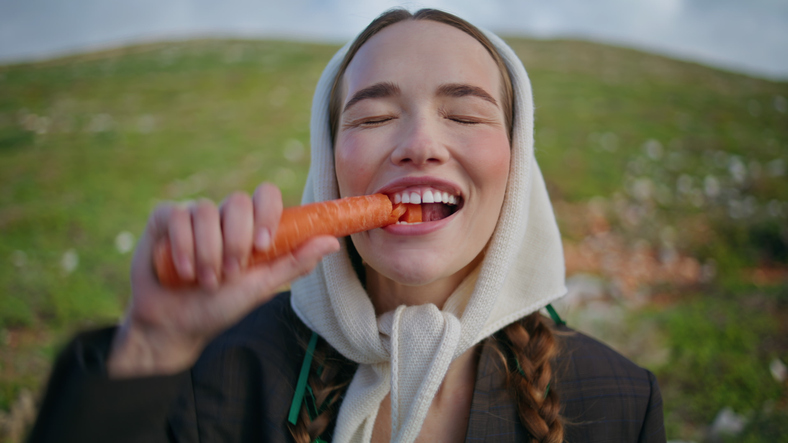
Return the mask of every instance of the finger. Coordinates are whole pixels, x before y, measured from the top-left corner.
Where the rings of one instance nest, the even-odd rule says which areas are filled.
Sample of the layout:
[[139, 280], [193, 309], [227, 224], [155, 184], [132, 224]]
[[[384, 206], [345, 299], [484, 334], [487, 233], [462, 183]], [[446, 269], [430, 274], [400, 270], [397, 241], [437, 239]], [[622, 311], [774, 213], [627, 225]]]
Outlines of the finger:
[[131, 275], [132, 279], [132, 283], [154, 280], [153, 273], [154, 273], [153, 258], [153, 244], [158, 241], [168, 241], [168, 224], [171, 205], [158, 205], [154, 210], [150, 216], [145, 231], [137, 243], [132, 260]]
[[[138, 241], [132, 261], [131, 274], [132, 289], [146, 288], [150, 289], [160, 284], [155, 268], [154, 248], [163, 243], [167, 245], [166, 249], [172, 262], [176, 267], [175, 271], [178, 276], [185, 281], [193, 281], [194, 277], [192, 262], [192, 240], [190, 215], [183, 207], [179, 207], [169, 203], [157, 205], [149, 218], [145, 231]], [[180, 217], [185, 220], [184, 229], [180, 229], [170, 225], [173, 220], [173, 214], [176, 220]], [[185, 247], [173, 247], [170, 239], [175, 239], [175, 243], [182, 243], [185, 236]], [[181, 259], [176, 258], [176, 249], [180, 250]], [[187, 248], [186, 259], [182, 250]], [[172, 227], [173, 235], [169, 234]]]
[[218, 209], [213, 202], [204, 199], [199, 201], [196, 205], [192, 206], [191, 219], [193, 230], [195, 250], [195, 262], [198, 282], [204, 287], [211, 290], [217, 288], [221, 272], [222, 250], [222, 236]]
[[326, 255], [336, 252], [340, 249], [339, 241], [335, 238], [330, 236], [320, 236], [312, 239], [291, 253], [278, 258], [266, 266], [252, 267], [240, 280], [244, 287], [243, 293], [256, 304], [267, 301], [274, 293], [276, 289], [294, 280], [311, 272], [321, 259]]
[[[338, 239], [331, 236], [320, 236], [310, 240], [291, 254], [286, 255], [283, 259], [281, 263], [277, 262], [272, 272], [280, 271], [285, 280], [276, 284], [278, 286], [284, 283], [288, 283], [295, 279], [306, 275], [311, 272], [321, 259], [327, 255], [336, 252], [341, 248]], [[276, 269], [281, 265], [283, 269]]]
[[168, 205], [163, 207], [161, 211], [155, 211], [156, 225], [161, 224], [166, 226], [166, 236], [169, 240], [171, 248], [172, 259], [179, 276], [185, 281], [193, 281], [195, 277], [194, 262], [194, 240], [190, 213], [186, 207], [178, 205]]
[[281, 217], [283, 206], [282, 202], [281, 191], [275, 186], [268, 183], [263, 183], [256, 189], [252, 198], [254, 209], [254, 245], [256, 249], [262, 251], [267, 250], [270, 245]]
[[223, 271], [226, 278], [233, 279], [239, 274], [241, 269], [245, 268], [251, 251], [254, 226], [253, 204], [251, 199], [246, 193], [238, 192], [230, 195], [222, 205], [220, 211], [223, 242]]

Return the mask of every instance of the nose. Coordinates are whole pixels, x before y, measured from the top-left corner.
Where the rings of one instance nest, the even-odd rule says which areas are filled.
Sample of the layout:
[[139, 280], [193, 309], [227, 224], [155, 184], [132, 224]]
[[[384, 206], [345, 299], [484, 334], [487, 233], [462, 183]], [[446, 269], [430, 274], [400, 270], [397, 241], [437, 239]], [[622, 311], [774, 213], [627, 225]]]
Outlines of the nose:
[[449, 158], [450, 154], [444, 137], [442, 137], [439, 123], [425, 117], [414, 117], [409, 119], [401, 132], [401, 137], [391, 155], [391, 161], [396, 165], [421, 167], [444, 164]]

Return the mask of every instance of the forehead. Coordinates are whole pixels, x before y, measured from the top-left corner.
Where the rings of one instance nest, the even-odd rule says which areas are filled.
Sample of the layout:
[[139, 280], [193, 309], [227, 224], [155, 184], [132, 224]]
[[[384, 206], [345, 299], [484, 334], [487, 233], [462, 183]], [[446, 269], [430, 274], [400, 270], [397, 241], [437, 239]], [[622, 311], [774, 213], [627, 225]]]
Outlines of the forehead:
[[447, 83], [465, 83], [482, 87], [493, 93], [499, 90], [500, 73], [494, 60], [484, 46], [472, 36], [449, 25], [427, 20], [399, 22], [384, 29], [372, 37], [361, 47], [348, 66], [344, 76], [344, 90], [349, 93], [375, 83], [389, 81], [397, 84], [404, 89], [432, 88], [437, 85]]

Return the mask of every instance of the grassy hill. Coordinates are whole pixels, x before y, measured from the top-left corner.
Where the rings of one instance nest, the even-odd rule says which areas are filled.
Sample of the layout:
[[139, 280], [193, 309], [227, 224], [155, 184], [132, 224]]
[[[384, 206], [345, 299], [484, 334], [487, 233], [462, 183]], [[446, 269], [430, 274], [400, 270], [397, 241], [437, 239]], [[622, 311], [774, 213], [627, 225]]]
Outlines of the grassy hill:
[[[770, 82], [627, 49], [574, 41], [509, 40], [529, 70], [535, 94], [537, 155], [556, 204], [570, 258], [597, 245], [597, 266], [569, 266], [570, 273], [591, 274], [605, 285], [602, 297], [608, 305], [621, 307], [622, 327], [631, 332], [649, 325], [668, 352], [656, 361], [636, 352], [628, 354], [657, 373], [663, 388], [669, 438], [705, 440], [708, 426], [723, 407], [730, 407], [748, 420], [742, 439], [767, 442], [788, 429], [788, 387], [770, 374], [769, 365], [777, 359], [788, 363], [788, 130], [788, 83]], [[269, 41], [185, 41], [136, 46], [24, 65], [0, 66], [0, 409], [16, 413], [23, 392], [38, 392], [58, 347], [77, 329], [118, 321], [129, 294], [127, 271], [134, 239], [140, 235], [148, 214], [158, 201], [206, 197], [218, 200], [235, 189], [250, 191], [263, 179], [281, 186], [287, 204], [297, 204], [309, 164], [309, 109], [314, 85], [336, 46]], [[672, 262], [698, 268], [689, 278], [641, 278], [623, 285], [621, 276], [604, 264], [613, 249], [630, 258], [641, 254], [662, 269]]]

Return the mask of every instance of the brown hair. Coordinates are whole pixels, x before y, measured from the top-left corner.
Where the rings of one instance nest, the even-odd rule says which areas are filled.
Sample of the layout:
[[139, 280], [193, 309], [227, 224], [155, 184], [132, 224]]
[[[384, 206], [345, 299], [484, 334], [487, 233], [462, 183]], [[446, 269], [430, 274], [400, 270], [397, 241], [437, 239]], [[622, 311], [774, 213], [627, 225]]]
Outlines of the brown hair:
[[[311, 443], [325, 432], [333, 418], [337, 414], [341, 401], [342, 396], [347, 388], [357, 368], [357, 364], [344, 358], [341, 354], [329, 345], [324, 339], [320, 338], [315, 348], [307, 382], [312, 394], [304, 397], [295, 426], [287, 422], [291, 433], [297, 443]], [[305, 337], [309, 337], [310, 333], [306, 326], [302, 326], [295, 332], [303, 349], [307, 348]]]
[[559, 443], [563, 441], [564, 430], [560, 412], [560, 400], [556, 389], [552, 361], [558, 353], [559, 349], [556, 339], [545, 318], [537, 311], [517, 322], [510, 324], [488, 340], [494, 340], [504, 358], [503, 362], [507, 375], [507, 386], [513, 394], [518, 407], [518, 415], [521, 421], [532, 437], [532, 442], [547, 443]]
[[463, 19], [442, 11], [431, 9], [422, 9], [412, 14], [408, 11], [403, 9], [392, 9], [378, 17], [360, 33], [350, 46], [342, 61], [332, 86], [329, 104], [329, 122], [332, 140], [335, 140], [338, 131], [339, 117], [342, 111], [342, 79], [348, 66], [359, 49], [373, 36], [385, 28], [399, 22], [425, 20], [446, 24], [462, 31], [471, 36], [484, 46], [495, 62], [501, 74], [502, 96], [502, 105], [507, 133], [511, 140], [511, 135], [514, 110], [513, 90], [509, 72], [504, 61], [491, 42], [480, 30]]
[[[564, 432], [560, 414], [560, 402], [555, 388], [548, 389], [553, 378], [551, 360], [559, 351], [554, 335], [538, 312], [508, 326], [487, 340], [499, 349], [504, 361], [504, 369], [507, 373], [507, 386], [514, 396], [521, 422], [532, 437], [532, 442], [557, 443], [562, 442]], [[469, 23], [453, 15], [433, 9], [423, 9], [413, 13], [403, 9], [393, 9], [379, 16], [354, 40], [343, 59], [332, 86], [329, 107], [329, 121], [332, 139], [336, 138], [342, 105], [341, 88], [343, 75], [352, 59], [363, 44], [383, 29], [398, 22], [409, 20], [428, 20], [452, 26], [472, 36], [484, 46], [498, 66], [502, 81], [502, 104], [507, 132], [511, 140], [514, 111], [514, 96], [510, 73], [504, 61], [493, 45], [481, 31]], [[316, 350], [308, 381], [318, 405], [326, 401], [326, 407], [312, 420], [306, 402], [302, 406], [296, 425], [289, 427], [294, 438], [298, 443], [310, 443], [325, 432], [335, 413], [342, 393], [347, 387], [356, 367], [353, 363], [344, 359], [324, 341], [320, 340]], [[359, 274], [363, 282], [363, 271]]]

